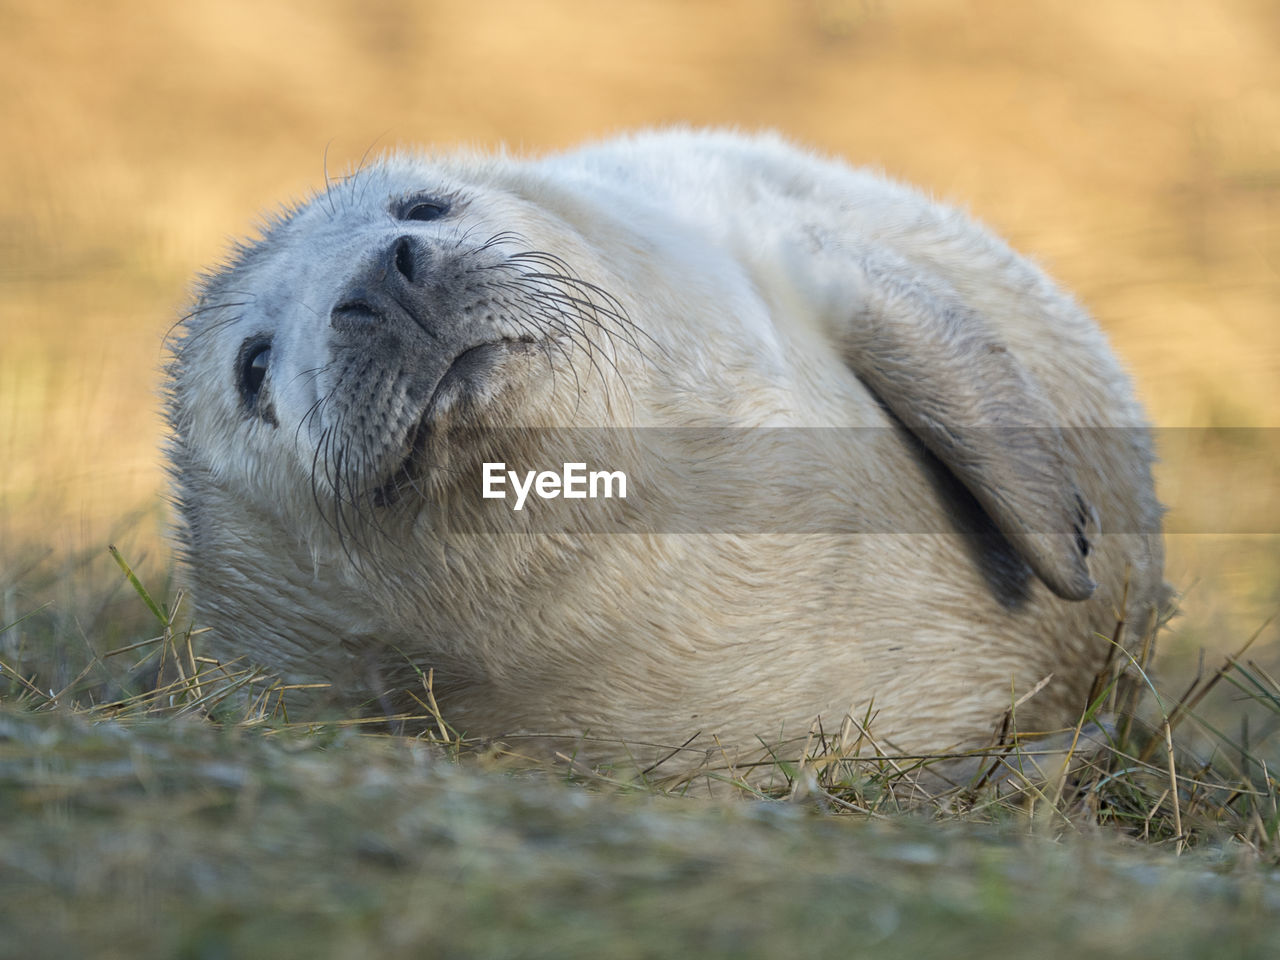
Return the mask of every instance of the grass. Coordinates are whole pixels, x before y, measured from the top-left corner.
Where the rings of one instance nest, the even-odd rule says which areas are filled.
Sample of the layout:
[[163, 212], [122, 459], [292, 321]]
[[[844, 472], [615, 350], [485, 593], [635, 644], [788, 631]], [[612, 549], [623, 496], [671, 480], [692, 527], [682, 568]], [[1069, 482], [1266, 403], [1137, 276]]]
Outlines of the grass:
[[[1050, 742], [1018, 732], [1013, 703], [1004, 736], [977, 758], [896, 757], [876, 748], [873, 717], [848, 718], [841, 731], [814, 730], [804, 744], [778, 749], [772, 788], [746, 787], [734, 769], [704, 771], [742, 801], [694, 799], [650, 776], [521, 758], [518, 744], [481, 743], [457, 736], [438, 712], [425, 675], [413, 734], [389, 732], [384, 718], [310, 723], [286, 715], [287, 688], [262, 673], [200, 657], [198, 632], [180, 627], [180, 592], [163, 605], [118, 552], [117, 592], [85, 609], [116, 610], [135, 632], [102, 653], [54, 633], [60, 622], [46, 606], [0, 634], [0, 956], [208, 957], [271, 956], [667, 956], [694, 953], [740, 957], [821, 956], [863, 952], [884, 957], [1029, 951], [1038, 956], [1269, 956], [1280, 930], [1280, 814], [1266, 735], [1280, 715], [1280, 684], [1243, 649], [1172, 698], [1149, 682], [1156, 632], [1108, 666], [1078, 727]], [[1263, 720], [1252, 743], [1223, 734], [1204, 709], [1230, 692]], [[946, 783], [963, 760], [965, 779]]]
[[193, 722], [97, 721], [64, 713], [42, 717], [5, 711], [0, 718], [0, 805], [5, 815], [3, 942], [26, 957], [87, 954], [108, 957], [369, 956], [823, 956], [865, 952], [888, 957], [1026, 950], [1045, 957], [1076, 955], [1267, 956], [1280, 929], [1280, 908], [1266, 875], [1224, 852], [1173, 859], [1086, 835], [1069, 844], [1046, 844], [1012, 821], [992, 828], [903, 817], [876, 820], [823, 814], [809, 803], [714, 804], [583, 788], [540, 775], [505, 773], [450, 761], [423, 742], [340, 729], [277, 729]]

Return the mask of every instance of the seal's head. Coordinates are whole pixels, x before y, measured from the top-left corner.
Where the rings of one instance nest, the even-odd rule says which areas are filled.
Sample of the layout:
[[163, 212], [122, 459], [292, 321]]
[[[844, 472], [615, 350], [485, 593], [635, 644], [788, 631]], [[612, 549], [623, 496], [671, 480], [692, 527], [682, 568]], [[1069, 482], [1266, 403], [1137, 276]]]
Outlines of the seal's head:
[[[175, 470], [184, 485], [196, 474], [254, 500], [257, 509], [296, 520], [317, 505], [339, 535], [347, 522], [392, 505], [410, 488], [432, 483], [426, 449], [458, 429], [563, 423], [586, 415], [608, 420], [623, 356], [638, 347], [638, 336], [623, 304], [600, 284], [582, 279], [581, 264], [595, 277], [608, 273], [555, 208], [555, 196], [528, 177], [502, 185], [499, 164], [471, 168], [467, 179], [446, 165], [402, 157], [361, 171], [271, 222], [256, 243], [240, 247], [229, 264], [205, 279], [193, 310], [184, 318], [170, 371]], [[595, 390], [582, 390], [582, 378], [595, 379]]]

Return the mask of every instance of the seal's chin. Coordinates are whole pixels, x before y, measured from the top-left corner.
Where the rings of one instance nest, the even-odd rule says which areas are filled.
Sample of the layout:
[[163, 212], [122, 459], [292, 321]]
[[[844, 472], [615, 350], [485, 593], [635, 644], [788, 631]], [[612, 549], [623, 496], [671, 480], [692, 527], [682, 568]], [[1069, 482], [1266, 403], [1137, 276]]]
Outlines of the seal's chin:
[[501, 377], [497, 369], [504, 357], [533, 349], [535, 341], [530, 337], [517, 340], [503, 340], [481, 344], [467, 349], [456, 356], [436, 385], [424, 406], [422, 415], [406, 436], [406, 453], [389, 477], [372, 493], [375, 506], [386, 507], [395, 504], [406, 490], [417, 489], [417, 469], [432, 431], [444, 417], [465, 406], [480, 405], [495, 392], [495, 380]]

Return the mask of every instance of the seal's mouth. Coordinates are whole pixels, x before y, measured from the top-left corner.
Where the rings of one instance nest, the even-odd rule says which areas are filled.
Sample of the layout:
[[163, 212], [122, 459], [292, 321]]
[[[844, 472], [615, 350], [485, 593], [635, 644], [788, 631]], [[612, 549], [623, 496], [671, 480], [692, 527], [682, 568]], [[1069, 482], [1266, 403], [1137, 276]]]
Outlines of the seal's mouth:
[[373, 492], [373, 503], [379, 507], [389, 507], [396, 503], [405, 489], [417, 489], [417, 465], [420, 461], [435, 422], [448, 410], [470, 394], [479, 394], [487, 376], [504, 355], [527, 348], [536, 342], [532, 336], [484, 343], [464, 350], [455, 357], [433, 389], [424, 406], [422, 415], [406, 435], [406, 453], [386, 481]]
[[488, 373], [500, 357], [511, 350], [516, 343], [531, 343], [533, 338], [523, 338], [519, 340], [502, 340], [482, 344], [466, 349], [456, 356], [435, 386], [425, 406], [423, 420], [434, 418], [472, 382]]

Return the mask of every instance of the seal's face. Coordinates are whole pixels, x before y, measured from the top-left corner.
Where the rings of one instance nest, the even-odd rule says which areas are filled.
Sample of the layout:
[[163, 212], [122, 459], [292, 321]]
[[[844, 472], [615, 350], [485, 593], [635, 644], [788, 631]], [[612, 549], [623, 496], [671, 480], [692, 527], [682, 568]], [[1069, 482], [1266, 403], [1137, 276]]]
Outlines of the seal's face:
[[207, 279], [195, 309], [186, 320], [173, 365], [173, 420], [186, 456], [198, 451], [203, 469], [268, 510], [297, 518], [299, 497], [306, 496], [341, 531], [344, 513], [358, 516], [392, 505], [424, 483], [425, 447], [453, 428], [554, 422], [581, 405], [580, 377], [617, 375], [617, 345], [635, 341], [624, 307], [600, 286], [585, 281], [557, 252], [575, 246], [569, 227], [537, 205], [509, 190], [464, 183], [422, 162], [404, 161], [363, 171], [270, 226], [260, 243], [243, 249], [223, 272]]

